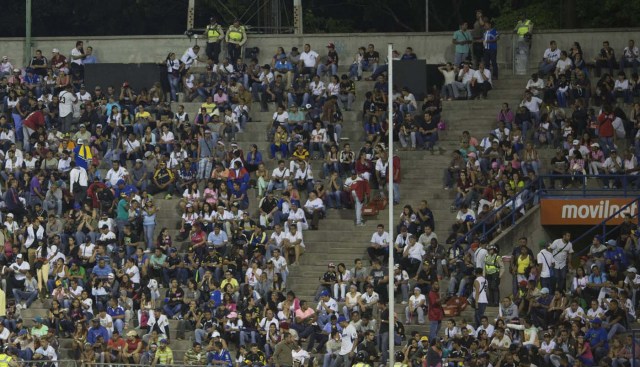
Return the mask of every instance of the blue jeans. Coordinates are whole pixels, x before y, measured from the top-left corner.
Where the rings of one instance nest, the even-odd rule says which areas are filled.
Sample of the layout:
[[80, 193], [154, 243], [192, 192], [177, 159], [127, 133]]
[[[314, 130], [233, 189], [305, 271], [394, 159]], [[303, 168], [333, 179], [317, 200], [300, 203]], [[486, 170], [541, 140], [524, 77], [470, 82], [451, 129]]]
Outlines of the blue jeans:
[[25, 302], [27, 307], [31, 307], [30, 306], [36, 299], [38, 295], [37, 291], [30, 292], [22, 291], [17, 289], [13, 289], [13, 293], [16, 303], [20, 303], [24, 301]]
[[437, 336], [441, 326], [441, 321], [430, 321], [429, 334], [429, 336], [430, 340], [434, 340]]
[[166, 303], [163, 307], [163, 309], [168, 318], [172, 318], [175, 315], [181, 312], [182, 304], [178, 303], [180, 304], [178, 304], [174, 306], [170, 306], [167, 304]]
[[143, 227], [145, 239], [146, 244], [148, 249], [152, 251], [154, 250], [154, 239], [155, 223], [153, 224], [147, 224], [143, 225]]
[[489, 69], [491, 64], [491, 67], [492, 79], [498, 79], [498, 75], [497, 54], [497, 49], [484, 49], [483, 58], [485, 66], [488, 70]]
[[481, 319], [485, 314], [486, 309], [487, 307], [487, 303], [478, 303], [478, 305], [476, 309], [475, 308], [474, 320], [477, 328], [481, 325]]

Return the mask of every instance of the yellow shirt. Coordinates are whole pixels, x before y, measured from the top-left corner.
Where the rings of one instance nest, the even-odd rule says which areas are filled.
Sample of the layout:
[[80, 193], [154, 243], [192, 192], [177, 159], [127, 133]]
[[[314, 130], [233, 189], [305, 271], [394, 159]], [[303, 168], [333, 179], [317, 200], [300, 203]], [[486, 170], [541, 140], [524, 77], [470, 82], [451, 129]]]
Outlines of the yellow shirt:
[[526, 269], [530, 266], [531, 261], [530, 256], [528, 256], [524, 259], [522, 259], [519, 255], [516, 260], [517, 262], [517, 273], [520, 274], [524, 274]]
[[158, 364], [162, 365], [171, 364], [173, 363], [173, 353], [171, 349], [167, 346], [163, 352], [161, 348], [158, 348], [155, 354], [155, 358], [157, 358]]
[[12, 361], [12, 357], [4, 353], [0, 353], [0, 367], [8, 367], [10, 362]]
[[136, 113], [135, 118], [138, 119], [149, 119], [151, 116], [149, 112], [147, 111], [143, 111], [145, 112], [140, 112]]
[[221, 283], [219, 288], [224, 290], [226, 285], [229, 284], [231, 284], [234, 289], [239, 286], [238, 282], [235, 278], [231, 278], [231, 280], [224, 279]]
[[214, 103], [208, 103], [204, 102], [206, 103], [202, 103], [201, 108], [206, 108], [207, 112], [207, 114], [211, 115], [217, 109], [217, 105]]

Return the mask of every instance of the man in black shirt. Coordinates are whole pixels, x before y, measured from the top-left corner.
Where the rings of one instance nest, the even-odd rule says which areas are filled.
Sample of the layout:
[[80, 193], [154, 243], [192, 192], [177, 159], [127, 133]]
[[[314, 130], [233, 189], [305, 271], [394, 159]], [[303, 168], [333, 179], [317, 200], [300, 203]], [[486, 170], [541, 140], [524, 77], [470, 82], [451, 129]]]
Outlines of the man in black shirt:
[[622, 333], [626, 332], [628, 325], [626, 312], [619, 306], [619, 302], [615, 299], [611, 299], [609, 302], [609, 310], [605, 312], [605, 316], [604, 318], [606, 321], [604, 327], [608, 329], [608, 339], [612, 341], [616, 334]]
[[437, 123], [432, 117], [432, 111], [425, 111], [423, 116], [424, 120], [420, 121], [416, 119], [418, 126], [418, 132], [416, 135], [417, 145], [424, 148], [426, 150], [430, 150], [433, 155], [434, 151], [434, 147], [438, 139], [438, 132]]
[[33, 71], [33, 73], [43, 77], [47, 76], [47, 71], [49, 64], [47, 58], [43, 56], [41, 50], [36, 50], [35, 55], [32, 59], [29, 66]]
[[[566, 175], [569, 165], [569, 163], [565, 156], [563, 149], [557, 148], [555, 156], [551, 160], [551, 175]], [[555, 189], [555, 179], [551, 177], [550, 182], [551, 190]], [[568, 178], [562, 178], [562, 189], [568, 184]]]

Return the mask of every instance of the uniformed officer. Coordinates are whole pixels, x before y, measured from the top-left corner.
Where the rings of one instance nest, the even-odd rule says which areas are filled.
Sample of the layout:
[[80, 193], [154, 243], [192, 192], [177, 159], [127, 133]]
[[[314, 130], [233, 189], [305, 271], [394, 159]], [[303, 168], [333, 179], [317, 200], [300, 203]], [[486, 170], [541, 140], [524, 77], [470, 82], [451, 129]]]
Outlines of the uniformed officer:
[[235, 19], [232, 25], [228, 29], [225, 37], [227, 44], [229, 59], [235, 61], [241, 56], [241, 50], [247, 40], [246, 30], [244, 26], [241, 25], [239, 19]]
[[8, 345], [4, 345], [1, 350], [0, 353], [0, 367], [14, 367], [18, 366], [18, 365], [15, 359], [12, 355], [13, 354], [9, 351], [9, 347]]
[[210, 17], [210, 24], [206, 27], [205, 34], [204, 34], [207, 40], [206, 54], [209, 59], [213, 60], [213, 63], [218, 64], [219, 60], [219, 55], [221, 51], [221, 41], [224, 39], [225, 35], [224, 31], [221, 25], [217, 23], [217, 19], [214, 17]]
[[367, 363], [366, 364], [367, 357], [367, 353], [363, 351], [360, 351], [356, 354], [354, 363], [355, 362], [352, 366], [353, 367], [371, 367], [371, 365]]
[[488, 247], [489, 253], [485, 259], [485, 268], [484, 270], [485, 276], [488, 282], [488, 302], [490, 306], [497, 306], [500, 299], [499, 287], [500, 281], [504, 268], [501, 256], [498, 255], [497, 247], [493, 245]]
[[518, 44], [523, 43], [527, 44], [530, 49], [531, 46], [532, 35], [533, 27], [533, 23], [531, 20], [527, 19], [525, 14], [523, 13], [514, 30], [518, 37]]
[[404, 353], [401, 351], [396, 351], [394, 355], [395, 356], [394, 360], [395, 359], [394, 367], [408, 367], [408, 366], [405, 362], [404, 364], [405, 357]]

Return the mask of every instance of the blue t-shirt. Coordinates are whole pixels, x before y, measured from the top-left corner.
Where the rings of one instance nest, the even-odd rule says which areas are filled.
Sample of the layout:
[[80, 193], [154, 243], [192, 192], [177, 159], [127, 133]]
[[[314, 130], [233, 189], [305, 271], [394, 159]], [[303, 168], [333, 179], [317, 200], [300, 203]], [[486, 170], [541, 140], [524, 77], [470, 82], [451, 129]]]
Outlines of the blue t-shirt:
[[493, 50], [497, 50], [497, 42], [495, 42], [489, 43], [485, 41], [497, 41], [498, 35], [498, 31], [494, 28], [485, 31], [483, 39], [485, 43], [484, 46], [485, 49]]
[[231, 356], [228, 350], [223, 349], [219, 352], [210, 352], [207, 359], [209, 365], [213, 361], [222, 361], [227, 362], [224, 364], [217, 364], [217, 366], [221, 366], [232, 367], [233, 363], [231, 357]]
[[604, 342], [602, 346], [603, 348], [608, 349], [608, 340], [607, 342], [608, 335], [606, 330], [602, 327], [596, 329], [591, 328], [587, 332], [584, 339], [589, 342], [592, 349], [597, 343]]

